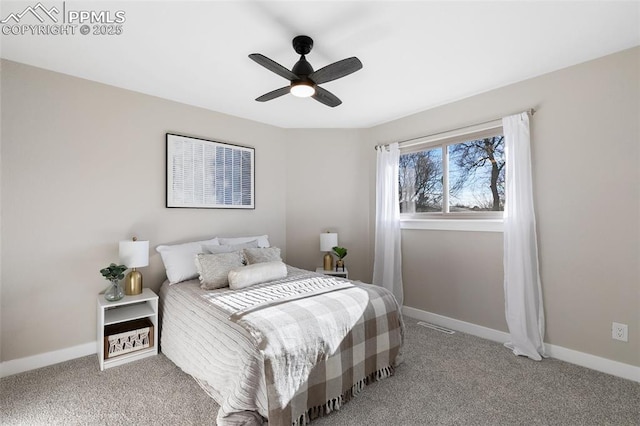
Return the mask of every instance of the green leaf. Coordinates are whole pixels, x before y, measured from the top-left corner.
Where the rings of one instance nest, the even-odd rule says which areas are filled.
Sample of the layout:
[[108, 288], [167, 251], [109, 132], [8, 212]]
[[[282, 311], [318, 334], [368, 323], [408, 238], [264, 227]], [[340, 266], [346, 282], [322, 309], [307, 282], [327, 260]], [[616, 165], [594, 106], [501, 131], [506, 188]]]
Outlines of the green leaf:
[[105, 279], [110, 280], [121, 279], [125, 278], [123, 272], [129, 268], [125, 265], [118, 265], [114, 263], [110, 263], [108, 267], [101, 269], [100, 272]]
[[347, 256], [347, 249], [342, 247], [336, 246], [332, 248], [332, 249], [335, 255], [340, 259], [342, 259]]

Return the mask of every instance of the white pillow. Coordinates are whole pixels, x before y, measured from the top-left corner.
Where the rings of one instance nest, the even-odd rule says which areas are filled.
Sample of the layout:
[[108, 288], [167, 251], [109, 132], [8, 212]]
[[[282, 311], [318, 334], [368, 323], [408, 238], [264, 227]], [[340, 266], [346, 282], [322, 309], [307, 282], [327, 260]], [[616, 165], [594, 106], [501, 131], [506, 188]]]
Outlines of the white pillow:
[[271, 247], [268, 239], [268, 235], [261, 235], [263, 236], [244, 237], [228, 238], [224, 238], [218, 237], [219, 244], [224, 245], [234, 245], [246, 243], [256, 240], [258, 241], [258, 247], [264, 248], [265, 247]]
[[279, 248], [275, 247], [269, 247], [267, 248], [244, 248], [243, 250], [244, 256], [248, 264], [254, 264], [268, 262], [278, 261], [282, 261], [281, 256], [281, 252]]
[[285, 264], [280, 261], [274, 261], [254, 264], [235, 269], [230, 270], [228, 274], [229, 288], [236, 290], [244, 288], [253, 285], [283, 278], [287, 276], [287, 269]]
[[243, 266], [243, 258], [241, 250], [229, 253], [209, 254], [199, 253], [196, 257], [195, 264], [198, 271], [201, 284], [201, 288], [208, 290], [218, 289], [229, 285], [228, 279], [228, 275], [231, 270]]
[[257, 240], [253, 240], [253, 241], [241, 244], [231, 245], [206, 245], [208, 244], [203, 245], [204, 251], [213, 254], [234, 252], [235, 251], [240, 251], [244, 249], [253, 248], [258, 248], [258, 244]]
[[220, 245], [216, 237], [215, 239], [187, 243], [174, 245], [161, 245], [156, 247], [156, 251], [160, 253], [166, 272], [167, 279], [173, 284], [198, 277], [198, 273], [194, 261], [197, 254], [202, 252], [204, 244], [211, 246]]

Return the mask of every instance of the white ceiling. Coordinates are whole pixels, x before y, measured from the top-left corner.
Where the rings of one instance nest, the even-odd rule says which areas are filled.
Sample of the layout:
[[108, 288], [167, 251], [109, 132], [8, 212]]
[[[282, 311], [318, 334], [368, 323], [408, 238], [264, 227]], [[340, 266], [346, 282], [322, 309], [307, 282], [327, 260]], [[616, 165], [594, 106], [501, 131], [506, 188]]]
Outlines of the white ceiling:
[[[640, 44], [640, 2], [587, 2], [565, 1], [541, 2], [364, 1], [342, 2], [333, 1], [195, 2], [178, 1], [98, 2], [66, 1], [65, 10], [124, 10], [126, 18], [122, 35], [103, 36], [93, 35], [52, 36], [2, 35], [0, 55], [4, 58], [119, 87], [286, 128], [357, 128], [368, 127], [499, 87], [635, 46]], [[292, 38], [300, 33], [314, 38], [314, 48], [307, 58], [316, 69], [346, 57], [356, 56], [363, 62], [364, 68], [348, 77], [322, 85], [342, 99], [343, 104], [335, 108], [329, 108], [311, 99], [301, 99], [287, 95], [265, 103], [253, 101], [260, 95], [286, 85], [287, 81], [250, 60], [247, 54], [260, 52], [290, 69], [298, 58], [291, 45]], [[1, 19], [38, 2], [9, 2], [2, 0]], [[62, 8], [62, 1], [43, 1], [44, 6]]]

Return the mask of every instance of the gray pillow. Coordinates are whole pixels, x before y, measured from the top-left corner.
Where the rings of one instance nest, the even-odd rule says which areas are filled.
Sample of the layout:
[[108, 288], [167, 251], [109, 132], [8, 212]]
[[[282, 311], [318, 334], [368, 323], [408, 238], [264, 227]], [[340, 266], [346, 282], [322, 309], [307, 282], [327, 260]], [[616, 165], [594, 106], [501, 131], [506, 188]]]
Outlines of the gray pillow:
[[279, 248], [275, 247], [270, 247], [268, 248], [247, 248], [243, 250], [245, 257], [249, 265], [253, 264], [276, 261], [282, 261], [281, 256], [281, 252]]
[[257, 239], [249, 242], [240, 244], [230, 245], [203, 245], [202, 247], [204, 252], [214, 254], [235, 252], [238, 250], [243, 258], [243, 265], [247, 265], [247, 260], [244, 254], [243, 249], [248, 248], [255, 248], [259, 247]]
[[243, 257], [241, 250], [229, 253], [207, 254], [201, 253], [196, 256], [196, 267], [198, 271], [202, 289], [211, 290], [229, 286], [228, 278], [229, 270], [244, 266]]
[[216, 254], [221, 253], [226, 253], [238, 251], [248, 248], [257, 248], [259, 247], [257, 239], [249, 242], [240, 244], [230, 245], [222, 245], [204, 244], [202, 246], [206, 253]]

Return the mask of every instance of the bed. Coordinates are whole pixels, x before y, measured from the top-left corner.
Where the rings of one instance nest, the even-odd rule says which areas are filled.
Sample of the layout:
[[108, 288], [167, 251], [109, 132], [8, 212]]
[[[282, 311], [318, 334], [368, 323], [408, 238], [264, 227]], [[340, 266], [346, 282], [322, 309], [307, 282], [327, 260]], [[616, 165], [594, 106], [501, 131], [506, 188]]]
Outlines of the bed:
[[221, 406], [216, 420], [218, 425], [262, 425], [268, 418], [269, 426], [306, 424], [315, 418], [337, 410], [370, 383], [393, 375], [395, 368], [401, 363], [404, 327], [400, 310], [393, 295], [383, 288], [299, 269], [286, 265], [286, 277], [234, 290], [227, 289], [203, 290], [197, 278], [174, 284], [164, 283], [160, 289], [161, 319], [161, 348], [163, 353], [181, 369], [195, 378], [198, 384]]

